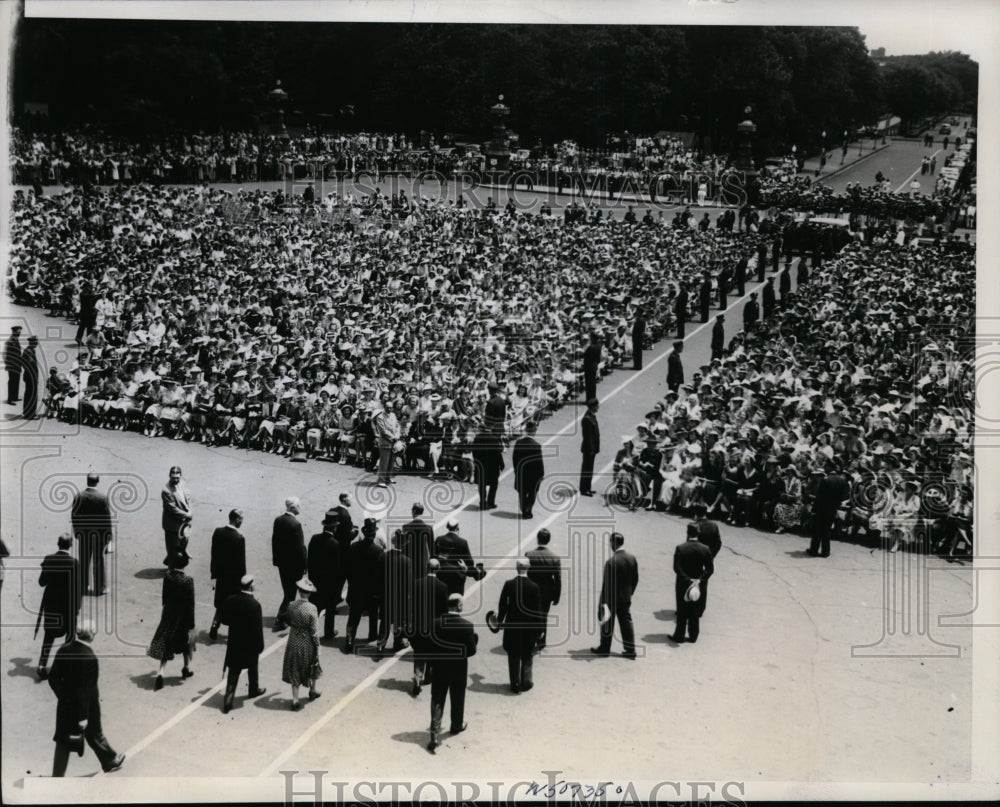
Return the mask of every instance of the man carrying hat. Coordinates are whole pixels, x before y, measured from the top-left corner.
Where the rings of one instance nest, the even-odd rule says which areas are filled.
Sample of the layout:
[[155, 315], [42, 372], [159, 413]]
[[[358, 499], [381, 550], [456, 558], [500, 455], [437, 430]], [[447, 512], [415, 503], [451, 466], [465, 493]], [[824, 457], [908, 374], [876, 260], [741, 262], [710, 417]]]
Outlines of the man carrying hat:
[[840, 506], [850, 496], [850, 486], [846, 478], [841, 474], [839, 463], [834, 460], [829, 463], [829, 471], [819, 484], [813, 502], [810, 529], [812, 537], [807, 554], [816, 557], [830, 557], [830, 534]]
[[177, 465], [170, 468], [168, 482], [161, 492], [162, 510], [162, 518], [161, 523], [164, 534], [166, 550], [165, 564], [171, 555], [185, 550], [187, 541], [182, 536], [182, 532], [190, 525], [192, 518], [190, 492], [187, 486], [182, 480], [182, 469]]
[[526, 559], [518, 559], [516, 566], [517, 576], [506, 581], [502, 589], [497, 610], [497, 619], [504, 631], [503, 646], [508, 658], [509, 683], [513, 693], [528, 692], [533, 687], [532, 674], [532, 664], [535, 647], [544, 618], [541, 611], [539, 586], [527, 577], [530, 562]]
[[636, 558], [624, 549], [624, 537], [621, 533], [615, 532], [610, 535], [611, 556], [605, 563], [603, 575], [602, 587], [599, 599], [599, 610], [602, 621], [600, 628], [600, 642], [598, 646], [590, 649], [593, 654], [604, 656], [609, 656], [615, 621], [619, 624], [624, 648], [623, 657], [634, 660], [636, 656], [634, 630], [630, 609], [632, 597], [638, 584], [638, 564]]
[[433, 667], [431, 691], [431, 720], [429, 749], [432, 753], [439, 744], [439, 738], [442, 731], [443, 713], [446, 700], [450, 695], [450, 734], [455, 735], [466, 730], [468, 725], [464, 720], [465, 697], [468, 672], [468, 659], [476, 654], [479, 639], [471, 622], [461, 616], [462, 606], [462, 595], [455, 593], [447, 598], [447, 612], [438, 617], [433, 624]]
[[233, 508], [228, 515], [228, 525], [217, 528], [213, 533], [211, 541], [210, 578], [216, 581], [214, 597], [215, 614], [210, 630], [210, 637], [213, 641], [217, 638], [219, 625], [222, 621], [222, 609], [230, 596], [240, 591], [241, 580], [246, 574], [246, 552], [245, 539], [239, 530], [243, 522], [243, 510]]
[[675, 574], [676, 625], [674, 634], [669, 638], [679, 644], [685, 641], [696, 642], [700, 631], [699, 620], [704, 613], [707, 596], [707, 580], [715, 572], [711, 549], [699, 541], [700, 529], [697, 524], [689, 524], [687, 528], [687, 540], [675, 548], [673, 567]]
[[229, 628], [224, 666], [228, 673], [222, 711], [226, 715], [232, 708], [241, 671], [247, 669], [249, 685], [248, 697], [255, 698], [265, 694], [266, 689], [259, 686], [258, 667], [259, 656], [264, 648], [262, 610], [261, 606], [254, 596], [254, 576], [245, 574], [239, 582], [239, 590], [227, 597], [223, 605], [222, 620]]
[[39, 627], [43, 627], [43, 639], [38, 668], [39, 681], [48, 677], [48, 658], [55, 639], [65, 636], [72, 640], [82, 599], [79, 562], [69, 552], [74, 539], [68, 533], [58, 536], [58, 551], [45, 557], [42, 562], [39, 584], [44, 590], [35, 628], [36, 638]]

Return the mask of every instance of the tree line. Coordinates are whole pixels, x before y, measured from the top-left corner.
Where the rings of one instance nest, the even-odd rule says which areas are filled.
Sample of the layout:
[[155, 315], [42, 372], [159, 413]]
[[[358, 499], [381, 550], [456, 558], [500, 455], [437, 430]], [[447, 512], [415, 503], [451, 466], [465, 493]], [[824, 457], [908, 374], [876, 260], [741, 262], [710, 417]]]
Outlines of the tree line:
[[46, 102], [54, 125], [94, 124], [131, 134], [266, 126], [273, 116], [267, 97], [278, 78], [287, 92], [289, 123], [309, 121], [331, 131], [355, 130], [451, 133], [478, 141], [490, 136], [489, 108], [502, 93], [511, 110], [508, 126], [520, 135], [523, 147], [570, 138], [588, 146], [604, 146], [609, 134], [691, 131], [703, 148], [720, 151], [732, 150], [735, 128], [750, 106], [760, 154], [786, 153], [791, 145], [815, 148], [826, 130], [828, 146], [889, 110], [908, 118], [975, 107], [979, 67], [964, 54], [950, 53], [890, 60], [881, 68], [871, 57], [858, 28], [804, 27], [429, 25], [212, 22], [26, 19], [15, 33], [12, 88], [15, 114], [27, 102]]

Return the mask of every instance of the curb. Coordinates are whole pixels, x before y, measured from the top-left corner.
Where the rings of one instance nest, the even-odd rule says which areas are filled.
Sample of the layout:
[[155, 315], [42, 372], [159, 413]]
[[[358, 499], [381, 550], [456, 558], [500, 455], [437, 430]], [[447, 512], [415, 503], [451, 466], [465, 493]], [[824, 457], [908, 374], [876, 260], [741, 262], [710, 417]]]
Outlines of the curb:
[[893, 143], [889, 143], [880, 146], [874, 150], [850, 163], [846, 163], [833, 171], [815, 180], [817, 183], [822, 184], [824, 180], [830, 179], [845, 171], [850, 169], [863, 162], [882, 151], [891, 147]]

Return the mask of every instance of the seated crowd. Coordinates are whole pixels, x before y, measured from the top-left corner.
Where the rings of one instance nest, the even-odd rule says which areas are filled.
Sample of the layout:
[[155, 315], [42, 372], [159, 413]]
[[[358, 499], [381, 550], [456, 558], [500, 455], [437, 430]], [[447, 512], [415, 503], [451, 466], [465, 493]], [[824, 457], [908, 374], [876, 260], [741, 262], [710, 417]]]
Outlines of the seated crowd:
[[615, 463], [615, 496], [621, 505], [708, 515], [778, 533], [799, 530], [808, 535], [812, 499], [824, 473], [845, 473], [852, 488], [835, 525], [845, 535], [885, 541], [887, 549], [927, 545], [941, 552], [971, 554], [973, 490], [970, 339], [975, 329], [975, 301], [968, 292], [975, 284], [975, 255], [965, 244], [948, 241], [924, 247], [896, 244], [889, 229], [872, 243], [853, 243], [806, 284], [779, 302], [777, 315], [736, 336], [722, 356], [701, 367], [688, 384], [657, 402], [632, 434], [624, 435]]

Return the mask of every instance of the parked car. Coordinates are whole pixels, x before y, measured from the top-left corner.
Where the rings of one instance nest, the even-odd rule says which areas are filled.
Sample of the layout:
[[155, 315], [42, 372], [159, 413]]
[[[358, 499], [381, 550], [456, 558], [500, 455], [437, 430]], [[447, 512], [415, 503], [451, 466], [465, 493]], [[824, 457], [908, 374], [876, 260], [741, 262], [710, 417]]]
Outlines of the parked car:
[[952, 130], [949, 124], [945, 123], [940, 126], [939, 130], [939, 134], [946, 135], [950, 135]]

